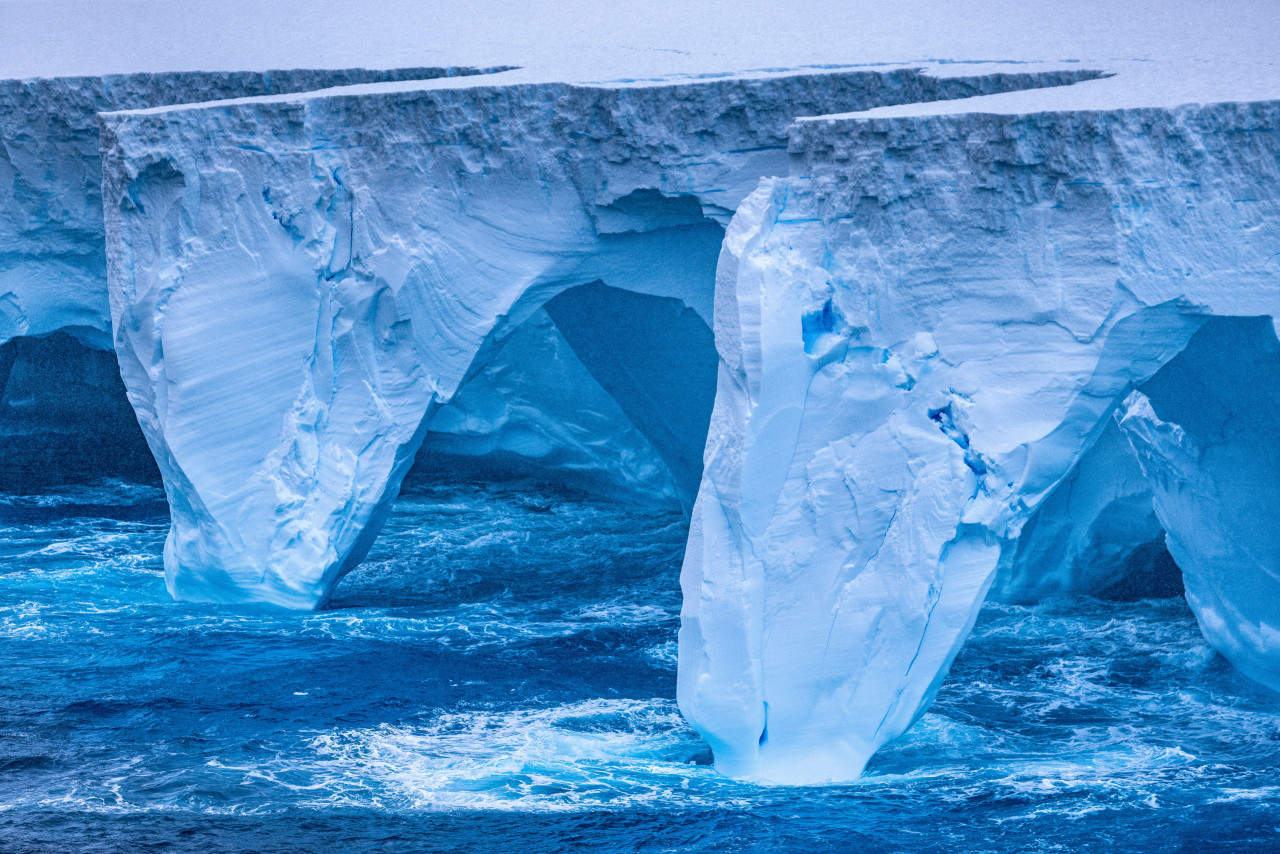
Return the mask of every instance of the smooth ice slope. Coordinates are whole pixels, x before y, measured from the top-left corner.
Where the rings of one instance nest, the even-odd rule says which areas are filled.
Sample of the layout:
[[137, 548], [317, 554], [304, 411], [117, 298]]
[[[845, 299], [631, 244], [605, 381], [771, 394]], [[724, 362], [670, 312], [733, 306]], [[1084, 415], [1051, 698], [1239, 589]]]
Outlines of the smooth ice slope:
[[[799, 121], [791, 139], [791, 177], [763, 183], [731, 223], [717, 277], [716, 339], [723, 366], [683, 578], [680, 693], [681, 707], [713, 744], [718, 766], [738, 775], [788, 782], [848, 779], [924, 711], [967, 634], [1002, 555], [1014, 550], [1023, 524], [1102, 435], [1119, 401], [1177, 355], [1210, 316], [1253, 317], [1280, 313], [1280, 175], [1280, 102], [1104, 112], [943, 115], [964, 105], [932, 105], [933, 116]], [[1188, 585], [1196, 575], [1241, 614], [1245, 589], [1223, 585], [1221, 576], [1188, 568]], [[1164, 527], [1203, 503], [1164, 498], [1156, 506]], [[1275, 502], [1250, 503], [1259, 524], [1277, 528]], [[1280, 663], [1255, 644], [1248, 653], [1255, 667], [1280, 672]], [[1213, 484], [1243, 483], [1228, 469], [1212, 469]], [[1184, 523], [1181, 536], [1208, 543]], [[1251, 433], [1222, 437], [1231, 446]]]
[[[316, 607], [367, 550], [422, 438], [427, 420], [527, 317], [562, 290], [594, 283], [683, 304], [709, 326], [721, 226], [763, 175], [785, 170], [787, 129], [794, 115], [1065, 83], [1097, 76], [1079, 69], [1045, 74], [939, 78], [911, 70], [774, 76], [661, 86], [484, 85], [452, 79], [114, 114], [104, 117], [106, 215], [114, 332], [123, 377], [168, 486], [174, 522], [165, 553], [170, 589], [179, 597]], [[670, 460], [701, 437], [664, 440], [665, 421], [631, 411], [634, 426]], [[670, 323], [687, 325], [684, 314], [671, 312]]]

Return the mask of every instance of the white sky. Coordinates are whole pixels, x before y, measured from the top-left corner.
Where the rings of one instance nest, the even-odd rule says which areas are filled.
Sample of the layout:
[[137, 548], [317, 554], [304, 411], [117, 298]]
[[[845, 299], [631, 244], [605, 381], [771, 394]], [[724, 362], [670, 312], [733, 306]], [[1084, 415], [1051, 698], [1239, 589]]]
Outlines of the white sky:
[[[556, 79], [585, 82], [810, 66], [991, 61], [1070, 62], [1117, 71], [1120, 79], [1078, 87], [1080, 103], [1156, 102], [1280, 97], [1280, 0], [901, 0], [697, 0], [654, 2], [627, 0], [113, 0], [0, 0], [0, 78], [177, 70], [251, 70], [264, 68], [438, 65], [521, 65], [520, 79]], [[1046, 96], [1027, 93], [1020, 102], [1000, 96], [996, 103], [1036, 104]]]

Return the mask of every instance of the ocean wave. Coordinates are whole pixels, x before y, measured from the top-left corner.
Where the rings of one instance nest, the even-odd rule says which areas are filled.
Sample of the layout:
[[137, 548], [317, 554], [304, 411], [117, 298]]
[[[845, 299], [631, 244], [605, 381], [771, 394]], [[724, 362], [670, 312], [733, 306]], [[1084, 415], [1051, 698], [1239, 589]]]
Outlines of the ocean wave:
[[735, 785], [696, 763], [706, 748], [669, 700], [608, 700], [600, 699], [541, 708], [485, 709], [444, 713], [424, 722], [318, 733], [305, 744], [309, 756], [292, 755], [282, 762], [234, 768], [248, 777], [268, 781], [300, 795], [306, 803], [328, 808], [378, 805], [397, 810], [491, 810], [554, 811], [609, 808], [622, 809], [676, 803], [687, 805], [707, 802], [708, 792], [689, 791], [691, 782], [717, 790], [716, 805], [729, 806], [720, 790]]

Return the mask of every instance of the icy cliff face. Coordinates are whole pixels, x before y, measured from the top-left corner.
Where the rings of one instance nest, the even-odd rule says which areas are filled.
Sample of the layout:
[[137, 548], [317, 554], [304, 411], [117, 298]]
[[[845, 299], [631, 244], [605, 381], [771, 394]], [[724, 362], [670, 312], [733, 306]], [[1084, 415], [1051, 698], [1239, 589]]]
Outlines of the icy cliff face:
[[[170, 589], [183, 599], [264, 600], [308, 608], [324, 602], [336, 582], [367, 550], [433, 415], [523, 321], [560, 292], [592, 283], [677, 304], [662, 322], [692, 329], [711, 323], [714, 270], [726, 220], [763, 175], [785, 169], [787, 129], [794, 115], [1065, 83], [1098, 75], [1086, 71], [941, 79], [912, 71], [799, 75], [660, 86], [479, 85], [400, 86], [110, 115], [104, 121], [106, 217], [114, 333], [122, 374], [169, 489], [174, 519], [165, 554]], [[603, 388], [626, 389], [618, 404], [661, 457], [680, 490], [691, 494], [707, 405], [696, 381], [674, 398], [654, 394], [656, 375], [698, 377], [698, 347], [666, 347], [644, 355], [606, 345], [626, 341], [627, 328], [583, 325], [572, 303], [547, 307], [576, 353]], [[627, 368], [643, 362], [647, 380]]]
[[0, 80], [0, 390], [0, 484], [22, 491], [91, 476], [111, 476], [150, 480], [158, 475], [128, 403], [112, 350], [102, 209], [98, 112], [314, 89], [371, 82], [412, 80], [477, 74], [479, 69], [405, 68], [387, 71], [361, 69], [107, 75], [48, 79]]
[[[1253, 503], [1275, 468], [1264, 444], [1273, 402], [1244, 378], [1272, 368], [1280, 279], [1271, 260], [1280, 234], [1277, 103], [1067, 112], [968, 113], [966, 104], [920, 104], [891, 119], [846, 114], [878, 105], [935, 101], [1098, 79], [1087, 71], [939, 78], [912, 71], [766, 75], [672, 84], [408, 83], [107, 114], [102, 121], [105, 226], [114, 343], [130, 399], [165, 480], [173, 517], [164, 560], [170, 589], [179, 598], [317, 607], [365, 553], [420, 446], [429, 466], [510, 461], [692, 509], [680, 644], [680, 707], [710, 743], [721, 771], [756, 780], [805, 783], [849, 779], [926, 709], [988, 592], [1023, 602], [1063, 592], [1136, 597], [1185, 587], [1208, 640], [1257, 680], [1280, 685], [1280, 648], [1267, 605], [1272, 525]], [[1249, 354], [1248, 368], [1211, 393], [1201, 388], [1231, 372], [1214, 360], [1232, 350]]]
[[[1155, 533], [1131, 470], [1093, 495], [1050, 498], [1093, 447], [1100, 456], [1124, 457], [1109, 423], [1121, 401], [1179, 354], [1210, 316], [1272, 317], [1280, 310], [1280, 278], [1272, 258], [1280, 235], [1279, 104], [1272, 102], [1109, 112], [956, 115], [800, 121], [792, 135], [790, 178], [764, 182], [730, 224], [717, 277], [716, 340], [723, 364], [685, 568], [680, 681], [681, 707], [713, 744], [718, 766], [743, 776], [794, 783], [853, 778], [876, 749], [900, 734], [924, 711], [971, 625], [999, 563], [1017, 564], [1018, 534], [1039, 506], [1053, 499], [1093, 520], [1125, 518], [1126, 537], [1142, 542]], [[1256, 394], [1235, 384], [1217, 400], [1151, 383], [1152, 410], [1132, 407], [1123, 430], [1137, 445], [1156, 510], [1207, 636], [1248, 672], [1280, 673], [1266, 597], [1248, 594], [1271, 549], [1269, 514], [1274, 502], [1253, 503], [1253, 489], [1276, 472], [1254, 443], [1261, 433], [1244, 411]], [[1269, 361], [1276, 337], [1266, 320], [1251, 324], [1248, 352]], [[1062, 536], [1067, 567], [1092, 548], [1089, 530]], [[1097, 481], [1087, 460], [1073, 477], [1087, 491]], [[1201, 423], [1192, 409], [1217, 411]]]

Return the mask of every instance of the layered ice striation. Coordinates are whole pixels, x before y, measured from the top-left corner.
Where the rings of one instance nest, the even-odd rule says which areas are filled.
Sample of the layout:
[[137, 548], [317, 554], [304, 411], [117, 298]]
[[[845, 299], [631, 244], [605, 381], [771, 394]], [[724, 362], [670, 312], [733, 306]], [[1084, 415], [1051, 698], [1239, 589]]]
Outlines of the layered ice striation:
[[[1089, 70], [945, 77], [897, 70], [739, 77], [660, 85], [478, 84], [472, 80], [401, 84], [109, 114], [103, 124], [105, 205], [114, 333], [121, 371], [171, 496], [173, 527], [165, 548], [168, 585], [178, 597], [221, 601], [260, 600], [314, 608], [367, 550], [427, 431], [451, 420], [439, 411], [465, 388], [543, 306], [583, 367], [647, 443], [674, 500], [693, 503], [715, 374], [710, 337], [715, 272], [726, 221], [763, 176], [786, 169], [788, 128], [795, 116], [1065, 83], [1099, 76]], [[518, 416], [507, 431], [517, 451], [538, 457], [536, 418]], [[601, 468], [627, 478], [608, 443], [595, 442]], [[571, 389], [524, 412], [564, 412]]]
[[[1280, 309], [1280, 175], [1280, 103], [1263, 102], [1112, 111], [971, 114], [943, 104], [899, 116], [803, 120], [792, 131], [790, 177], [764, 182], [730, 223], [718, 271], [715, 333], [723, 363], [685, 567], [680, 686], [681, 708], [713, 745], [718, 767], [741, 776], [788, 782], [852, 779], [875, 750], [902, 733], [927, 708], [1000, 567], [1011, 598], [1104, 590], [1130, 569], [1159, 575], [1164, 532], [1207, 638], [1245, 671], [1275, 685], [1280, 653], [1274, 639], [1274, 468], [1263, 425], [1273, 423], [1268, 370], [1277, 346], [1271, 320]], [[1131, 399], [1118, 430], [1112, 416], [1136, 387], [1146, 398]]]

